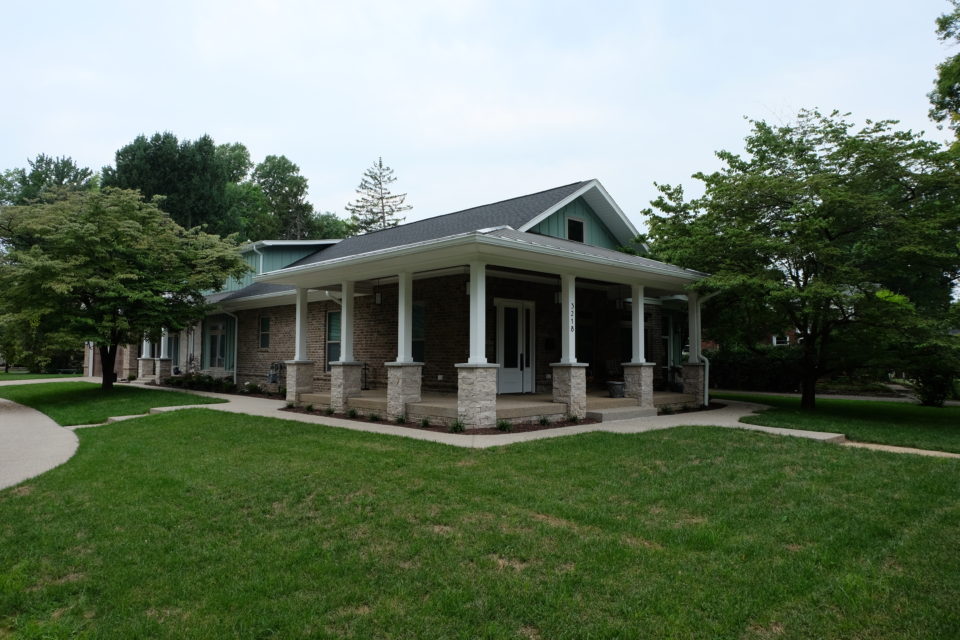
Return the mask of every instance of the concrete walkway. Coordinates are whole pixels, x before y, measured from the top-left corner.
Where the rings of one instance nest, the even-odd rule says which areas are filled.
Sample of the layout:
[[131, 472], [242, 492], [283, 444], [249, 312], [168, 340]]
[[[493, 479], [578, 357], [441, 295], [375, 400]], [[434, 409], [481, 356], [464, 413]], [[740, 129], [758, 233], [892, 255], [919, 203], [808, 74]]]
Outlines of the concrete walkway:
[[33, 409], [4, 399], [0, 399], [0, 489], [12, 486], [64, 463], [74, 455], [78, 445], [78, 438], [73, 432], [60, 426], [47, 416]]

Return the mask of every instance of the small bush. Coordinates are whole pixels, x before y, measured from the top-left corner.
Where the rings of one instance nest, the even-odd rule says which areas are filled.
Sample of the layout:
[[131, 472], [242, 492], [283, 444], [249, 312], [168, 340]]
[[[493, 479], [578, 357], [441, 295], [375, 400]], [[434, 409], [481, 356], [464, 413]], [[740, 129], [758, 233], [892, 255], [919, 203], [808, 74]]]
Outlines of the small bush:
[[659, 414], [662, 415], [671, 415], [675, 413], [675, 412], [672, 406], [664, 406], [659, 410]]
[[423, 417], [420, 421], [419, 423], [421, 427], [426, 428], [430, 427], [431, 425], [430, 419], [427, 417]]
[[401, 414], [395, 417], [394, 421], [396, 424], [401, 425], [406, 424], [407, 420], [406, 416]]
[[499, 419], [496, 424], [497, 429], [501, 431], [508, 432], [512, 430], [512, 424], [509, 420], [503, 419]]
[[550, 420], [547, 416], [543, 415], [541, 415], [538, 419], [538, 424], [542, 426], [546, 426], [550, 424]]
[[354, 419], [359, 415], [357, 410], [353, 408], [350, 408], [347, 412], [347, 416], [352, 419]]
[[294, 408], [296, 405], [296, 403], [287, 401], [289, 402], [286, 403], [286, 408], [291, 409], [289, 408]]
[[580, 418], [577, 416], [573, 414], [568, 414], [567, 417], [567, 421], [573, 424], [577, 424], [580, 422]]
[[465, 430], [465, 426], [463, 422], [458, 419], [451, 423], [449, 427], [449, 431], [453, 433], [461, 433]]
[[281, 386], [279, 387], [278, 388], [278, 394], [281, 398], [286, 396], [286, 387], [282, 386]]
[[244, 385], [243, 392], [249, 394], [263, 394], [263, 388], [259, 384], [247, 381]]
[[313, 404], [309, 404], [305, 406], [305, 410], [312, 413], [314, 410], [314, 406]]
[[375, 412], [372, 412], [367, 416], [369, 421], [380, 422], [381, 418], [379, 414]]
[[329, 416], [334, 414], [334, 410], [332, 406], [328, 406], [324, 409], [324, 413]]

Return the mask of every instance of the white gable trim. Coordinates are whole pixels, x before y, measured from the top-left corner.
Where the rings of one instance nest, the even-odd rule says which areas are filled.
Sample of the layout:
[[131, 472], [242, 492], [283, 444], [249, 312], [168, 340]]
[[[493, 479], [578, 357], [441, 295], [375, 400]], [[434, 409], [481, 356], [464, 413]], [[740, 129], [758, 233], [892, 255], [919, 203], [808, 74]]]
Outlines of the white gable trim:
[[525, 232], [529, 230], [578, 198], [582, 196], [587, 203], [620, 243], [629, 246], [639, 233], [618, 205], [610, 196], [599, 181], [594, 179], [562, 200], [521, 226], [518, 230]]

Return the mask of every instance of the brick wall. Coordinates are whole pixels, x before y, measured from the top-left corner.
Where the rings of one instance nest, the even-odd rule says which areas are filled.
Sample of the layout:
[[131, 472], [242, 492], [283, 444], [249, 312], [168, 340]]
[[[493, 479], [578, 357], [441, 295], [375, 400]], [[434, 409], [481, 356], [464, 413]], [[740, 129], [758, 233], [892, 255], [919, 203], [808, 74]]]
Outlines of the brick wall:
[[[425, 305], [423, 389], [427, 391], [457, 391], [457, 363], [467, 362], [469, 353], [468, 276], [464, 274], [413, 281], [413, 302]], [[582, 332], [577, 358], [590, 363], [589, 382], [597, 387], [609, 379], [622, 379], [619, 365], [630, 352], [629, 335], [630, 308], [617, 309], [617, 300], [604, 290], [577, 288], [578, 332]], [[487, 360], [496, 361], [496, 309], [493, 298], [532, 300], [535, 304], [536, 390], [549, 393], [552, 385], [550, 363], [560, 360], [561, 306], [554, 300], [560, 286], [491, 276], [487, 277]], [[272, 362], [291, 360], [294, 354], [295, 308], [292, 304], [238, 312], [238, 382], [264, 384]], [[367, 364], [367, 386], [373, 389], [386, 388], [386, 363], [396, 359], [398, 286], [393, 284], [376, 287], [373, 294], [355, 297], [354, 360]], [[341, 310], [334, 301], [310, 302], [308, 311], [307, 357], [314, 362], [314, 390], [327, 392], [330, 387], [325, 348], [328, 312]], [[664, 356], [660, 338], [660, 307], [651, 305], [646, 308], [649, 335], [647, 360], [662, 363]], [[262, 315], [270, 318], [270, 345], [260, 349], [259, 320]], [[654, 374], [661, 377], [662, 371], [658, 365]], [[381, 302], [376, 304], [376, 292], [380, 292]]]

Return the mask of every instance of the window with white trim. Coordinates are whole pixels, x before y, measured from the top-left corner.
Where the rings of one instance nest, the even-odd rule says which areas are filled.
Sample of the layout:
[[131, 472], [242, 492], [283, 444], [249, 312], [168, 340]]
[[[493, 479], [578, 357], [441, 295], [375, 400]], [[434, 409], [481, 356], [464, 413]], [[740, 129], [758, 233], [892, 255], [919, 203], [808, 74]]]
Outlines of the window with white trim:
[[266, 349], [270, 346], [270, 316], [260, 316], [258, 325], [259, 333], [259, 348]]
[[331, 371], [330, 363], [335, 362], [340, 360], [341, 348], [341, 311], [330, 311], [327, 313], [326, 334], [326, 360], [325, 371]]

